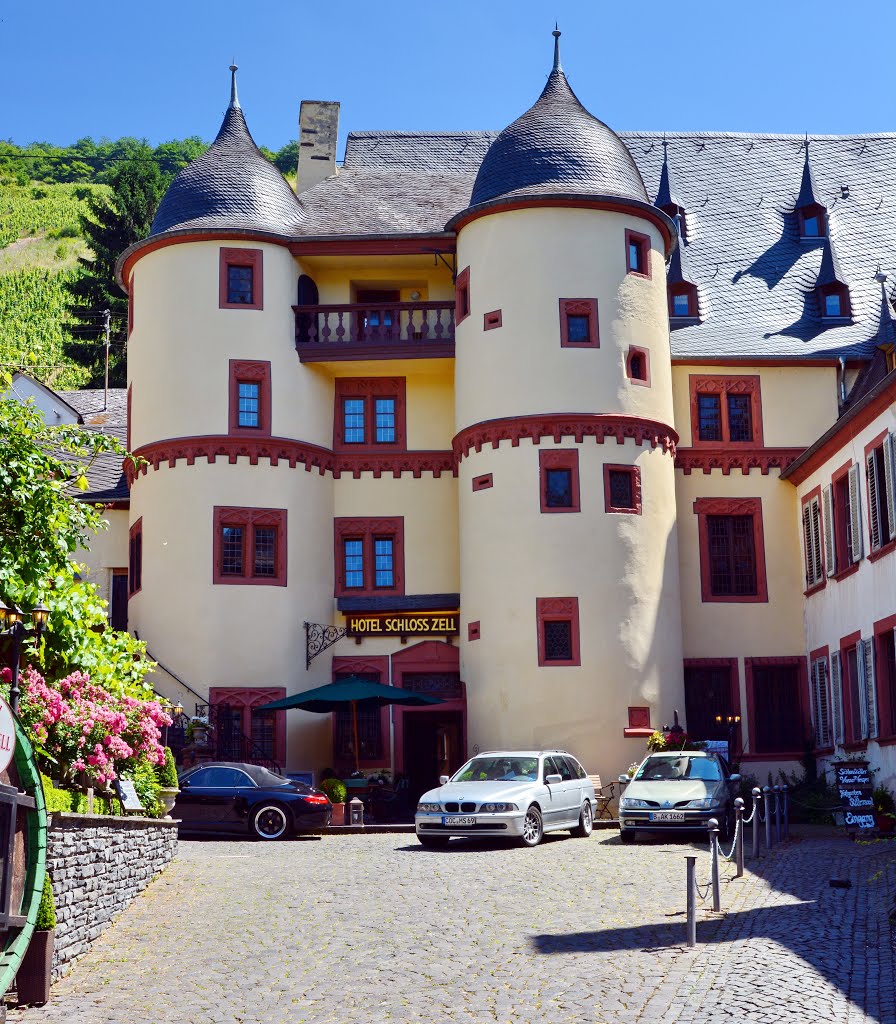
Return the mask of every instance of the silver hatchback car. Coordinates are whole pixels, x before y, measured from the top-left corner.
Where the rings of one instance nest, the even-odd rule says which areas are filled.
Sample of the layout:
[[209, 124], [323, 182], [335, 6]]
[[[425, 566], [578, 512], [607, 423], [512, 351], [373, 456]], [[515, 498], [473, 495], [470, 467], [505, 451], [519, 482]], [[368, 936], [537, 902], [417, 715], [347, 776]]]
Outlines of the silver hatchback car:
[[568, 830], [578, 837], [587, 837], [592, 833], [595, 802], [595, 789], [578, 760], [564, 750], [542, 751], [496, 751], [479, 754], [472, 758], [451, 777], [441, 776], [439, 787], [422, 794], [417, 806], [415, 820], [417, 839], [425, 847], [444, 847], [452, 837], [512, 838], [528, 848], [538, 845], [546, 832]]

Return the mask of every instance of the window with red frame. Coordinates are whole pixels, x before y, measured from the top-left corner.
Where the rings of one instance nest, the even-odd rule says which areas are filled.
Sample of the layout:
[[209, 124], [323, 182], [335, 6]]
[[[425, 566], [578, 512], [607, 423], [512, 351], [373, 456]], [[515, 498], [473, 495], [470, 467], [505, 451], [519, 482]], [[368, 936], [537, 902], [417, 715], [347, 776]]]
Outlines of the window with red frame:
[[286, 542], [287, 512], [283, 509], [215, 506], [214, 511], [214, 559], [213, 582], [217, 584], [286, 586]]
[[808, 240], [813, 240], [824, 237], [827, 233], [827, 210], [819, 204], [811, 204], [797, 210], [800, 228], [800, 238]]
[[696, 286], [687, 284], [675, 284], [669, 286], [668, 292], [669, 308], [669, 315], [673, 318], [696, 318], [698, 314], [698, 298]]
[[759, 377], [754, 375], [734, 376], [706, 376], [692, 375], [690, 379], [692, 442], [695, 446], [735, 443], [763, 445]]
[[873, 552], [877, 550], [896, 537], [896, 461], [894, 461], [894, 442], [892, 433], [886, 432], [877, 444], [873, 443], [866, 447], [866, 476], [869, 518], [870, 547]]
[[580, 666], [578, 598], [573, 597], [568, 598], [537, 598], [536, 604], [538, 639], [538, 665], [543, 666]]
[[613, 513], [641, 514], [641, 494], [640, 471], [639, 467], [634, 467], [619, 465], [604, 465], [605, 512]]
[[863, 737], [861, 706], [862, 700], [860, 683], [859, 654], [858, 643], [841, 650], [840, 655], [844, 721], [844, 737], [847, 742], [860, 742]]
[[851, 314], [851, 307], [849, 291], [845, 285], [836, 283], [818, 288], [818, 295], [822, 319], [850, 318]]
[[403, 450], [406, 446], [406, 378], [338, 378], [335, 383], [334, 448], [341, 451]]
[[880, 737], [896, 737], [896, 623], [886, 625], [876, 623], [876, 647], [877, 685], [880, 714], [879, 729]]
[[[384, 755], [381, 708], [377, 707], [366, 707], [362, 705], [357, 707], [355, 714], [350, 708], [334, 712], [334, 757], [336, 761], [354, 765], [359, 760], [381, 760]], [[382, 682], [381, 673], [374, 671], [361, 671], [357, 672], [334, 672], [334, 681], [350, 677], [378, 683]], [[357, 731], [358, 748], [357, 755], [354, 748], [356, 727]]]
[[626, 249], [626, 272], [650, 278], [650, 239], [648, 235], [626, 229], [625, 235]]
[[802, 514], [804, 560], [806, 585], [807, 590], [811, 589], [824, 581], [824, 572], [820, 503], [819, 498], [820, 492], [817, 487], [812, 494], [803, 501]]
[[271, 432], [271, 365], [269, 361], [229, 360], [230, 375], [228, 431], [232, 435], [265, 435]]
[[142, 589], [142, 516], [129, 529], [129, 558], [128, 581], [128, 593], [129, 597], [138, 592]]
[[805, 731], [801, 698], [804, 675], [797, 659], [787, 659], [777, 663], [762, 659], [747, 659], [748, 683], [751, 712], [751, 735], [753, 739], [753, 752], [759, 754], [778, 754], [802, 751]]
[[455, 321], [457, 325], [469, 316], [471, 311], [470, 288], [470, 267], [468, 266], [457, 275], [455, 286]]
[[694, 503], [694, 510], [697, 515], [700, 551], [702, 601], [707, 602], [763, 602], [768, 601], [761, 508], [761, 500], [757, 498], [731, 499], [701, 498]]
[[702, 660], [685, 662], [684, 674], [686, 722], [688, 731], [691, 735], [705, 739], [728, 740], [728, 717], [739, 713], [739, 707], [735, 701], [737, 682], [737, 663], [735, 659]]
[[336, 596], [391, 594], [402, 594], [404, 588], [403, 517], [383, 518], [338, 518], [334, 521], [336, 576]]
[[831, 484], [822, 488], [825, 552], [828, 576], [838, 575], [847, 571], [861, 559], [863, 552], [859, 480], [859, 466], [852, 463], [835, 473]]
[[648, 386], [650, 382], [649, 351], [643, 348], [630, 346], [626, 362], [626, 372], [628, 377], [633, 383]]
[[227, 309], [252, 309], [259, 310], [263, 308], [262, 291], [262, 249], [221, 248], [219, 262], [219, 307]]
[[567, 299], [560, 298], [559, 303], [561, 347], [573, 347], [594, 348], [599, 347], [598, 304], [595, 298]]
[[545, 513], [561, 512], [580, 512], [578, 453], [576, 449], [539, 450], [539, 459], [541, 495], [541, 511]]

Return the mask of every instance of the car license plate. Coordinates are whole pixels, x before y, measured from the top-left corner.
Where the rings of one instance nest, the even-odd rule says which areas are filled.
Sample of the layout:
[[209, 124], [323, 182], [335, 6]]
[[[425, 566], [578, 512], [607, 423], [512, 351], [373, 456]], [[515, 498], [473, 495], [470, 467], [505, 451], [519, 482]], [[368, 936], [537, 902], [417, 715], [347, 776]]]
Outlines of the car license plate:
[[457, 827], [468, 827], [476, 824], [476, 818], [471, 816], [443, 816], [443, 825]]
[[677, 811], [660, 811], [656, 812], [651, 812], [648, 820], [662, 822], [660, 821], [679, 822], [685, 821], [685, 813]]

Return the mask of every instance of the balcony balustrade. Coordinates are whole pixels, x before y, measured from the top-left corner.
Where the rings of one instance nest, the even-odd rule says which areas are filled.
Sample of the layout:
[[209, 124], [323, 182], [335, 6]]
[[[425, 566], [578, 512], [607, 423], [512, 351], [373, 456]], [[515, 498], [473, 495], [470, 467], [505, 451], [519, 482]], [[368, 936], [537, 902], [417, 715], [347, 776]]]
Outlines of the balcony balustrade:
[[296, 347], [302, 362], [378, 358], [449, 358], [454, 356], [455, 328], [455, 307], [452, 301], [398, 302], [294, 306]]

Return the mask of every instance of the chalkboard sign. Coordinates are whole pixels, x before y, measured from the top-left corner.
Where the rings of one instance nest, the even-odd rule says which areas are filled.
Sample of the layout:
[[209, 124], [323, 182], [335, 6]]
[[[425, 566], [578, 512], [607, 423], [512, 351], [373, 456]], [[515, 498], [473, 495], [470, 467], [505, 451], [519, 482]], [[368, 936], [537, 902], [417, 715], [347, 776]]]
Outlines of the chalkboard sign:
[[115, 780], [116, 792], [125, 813], [143, 811], [144, 808], [136, 791], [133, 781], [125, 779]]
[[858, 761], [834, 762], [835, 780], [838, 791], [842, 809], [843, 822], [848, 831], [866, 831], [875, 829], [875, 821], [873, 797], [873, 785], [867, 762]]

